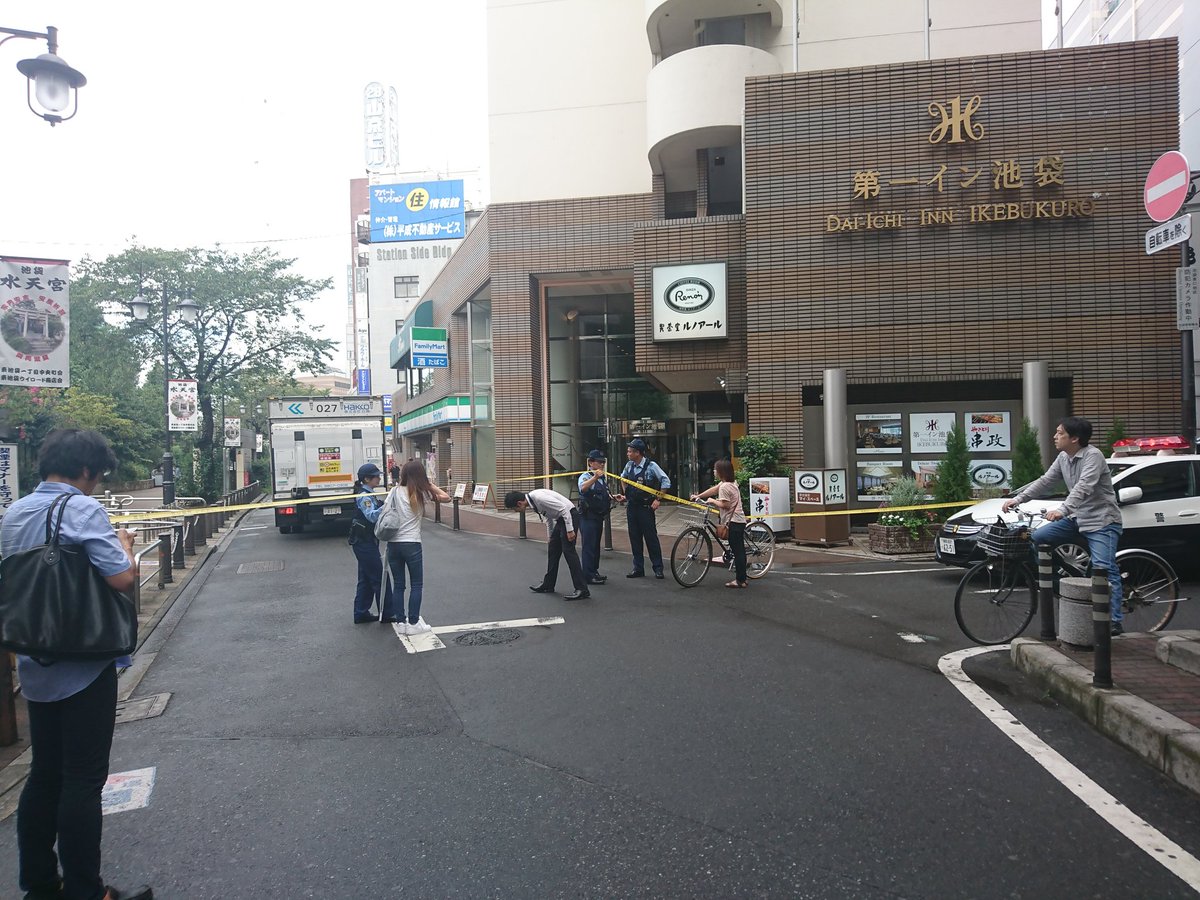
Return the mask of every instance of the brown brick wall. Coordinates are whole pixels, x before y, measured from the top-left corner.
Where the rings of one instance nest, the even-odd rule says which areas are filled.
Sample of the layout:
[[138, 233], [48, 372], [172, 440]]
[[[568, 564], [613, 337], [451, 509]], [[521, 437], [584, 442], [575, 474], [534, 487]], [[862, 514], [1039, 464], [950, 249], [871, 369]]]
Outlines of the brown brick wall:
[[[1175, 39], [1058, 51], [988, 56], [755, 78], [748, 80], [745, 129], [748, 409], [752, 431], [784, 437], [790, 461], [802, 462], [802, 385], [819, 384], [825, 367], [845, 367], [851, 383], [927, 382], [934, 396], [938, 381], [1019, 378], [1024, 361], [1049, 360], [1052, 375], [1073, 377], [1072, 412], [1094, 418], [1099, 434], [1118, 414], [1134, 433], [1168, 433], [1178, 428], [1180, 341], [1174, 318], [1175, 247], [1147, 257], [1142, 236], [1152, 224], [1142, 209], [1142, 182], [1157, 155], [1178, 146], [1178, 59]], [[922, 208], [953, 208], [965, 216], [972, 205], [1044, 200], [1094, 199], [1094, 216], [826, 233], [827, 217], [900, 212], [911, 222]], [[976, 96], [982, 101], [972, 123], [986, 130], [981, 140], [931, 144], [927, 138], [941, 119], [930, 116], [929, 103]], [[1041, 157], [1062, 156], [1064, 185], [1034, 186], [1034, 167]], [[1013, 159], [1021, 164], [1024, 187], [995, 189], [991, 163]], [[879, 171], [880, 195], [869, 200], [853, 198], [855, 172]], [[941, 194], [927, 184], [945, 164]], [[916, 177], [919, 185], [888, 185], [887, 181]], [[973, 186], [959, 186], [981, 169]]]

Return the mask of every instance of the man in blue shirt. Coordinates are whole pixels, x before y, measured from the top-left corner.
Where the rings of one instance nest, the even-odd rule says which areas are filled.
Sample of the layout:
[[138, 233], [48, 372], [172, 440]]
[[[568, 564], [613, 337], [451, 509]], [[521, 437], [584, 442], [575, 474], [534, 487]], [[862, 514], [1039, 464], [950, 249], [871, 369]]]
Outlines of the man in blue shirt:
[[[17, 656], [21, 690], [27, 702], [32, 758], [29, 775], [19, 800], [17, 822], [20, 885], [27, 899], [76, 898], [83, 900], [151, 900], [153, 891], [144, 886], [127, 893], [105, 886], [100, 876], [102, 815], [100, 794], [107, 779], [117, 700], [117, 665], [129, 665], [129, 660], [38, 662], [26, 656]], [[0, 528], [0, 554], [5, 556], [44, 544], [47, 513], [56, 499], [66, 496], [61, 532], [62, 542], [83, 545], [93, 565], [114, 589], [131, 594], [138, 578], [132, 550], [134, 533], [114, 530], [105, 510], [90, 495], [118, 462], [104, 437], [95, 431], [67, 429], [52, 432], [41, 444], [38, 470], [42, 480], [34, 492], [14, 502], [5, 513]]]
[[617, 500], [627, 500], [627, 517], [628, 531], [633, 557], [633, 568], [625, 577], [630, 578], [644, 577], [644, 567], [643, 540], [656, 578], [664, 578], [662, 552], [656, 528], [655, 513], [661, 502], [656, 494], [670, 489], [671, 481], [658, 464], [646, 457], [647, 445], [641, 438], [635, 438], [627, 444], [627, 463], [621, 474], [622, 479], [634, 482], [642, 487], [631, 486], [621, 495], [617, 495]]

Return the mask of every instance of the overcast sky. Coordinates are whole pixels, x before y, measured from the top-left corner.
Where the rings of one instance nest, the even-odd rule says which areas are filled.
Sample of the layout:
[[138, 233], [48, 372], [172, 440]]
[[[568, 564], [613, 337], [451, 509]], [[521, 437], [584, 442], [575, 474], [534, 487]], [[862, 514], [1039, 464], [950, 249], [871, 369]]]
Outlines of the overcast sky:
[[252, 0], [183, 4], [137, 0], [19, 0], [0, 6], [0, 27], [44, 32], [48, 24], [59, 28], [59, 56], [86, 76], [77, 117], [53, 128], [26, 109], [25, 80], [15, 62], [47, 51], [45, 41], [14, 39], [0, 47], [0, 108], [2, 112], [0, 254], [77, 260], [119, 252], [131, 243], [168, 248], [223, 246], [231, 251], [264, 244], [297, 261], [294, 270], [311, 279], [334, 278], [334, 287], [305, 316], [340, 347], [333, 365], [344, 370], [345, 270], [349, 258], [348, 181], [364, 175], [363, 89], [370, 80], [396, 87], [400, 99], [400, 170], [449, 171], [467, 180], [468, 197], [486, 191], [486, 49], [484, 0], [405, 0], [376, 4], [301, 4]]

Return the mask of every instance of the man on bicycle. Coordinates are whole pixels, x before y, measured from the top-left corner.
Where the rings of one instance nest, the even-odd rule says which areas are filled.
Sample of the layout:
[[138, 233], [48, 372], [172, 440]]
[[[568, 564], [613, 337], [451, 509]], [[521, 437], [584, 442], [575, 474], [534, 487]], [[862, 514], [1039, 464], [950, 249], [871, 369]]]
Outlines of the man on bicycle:
[[1094, 428], [1088, 419], [1080, 417], [1067, 417], [1061, 420], [1054, 434], [1054, 442], [1059, 454], [1043, 476], [1003, 503], [1004, 511], [1049, 492], [1060, 480], [1066, 484], [1068, 495], [1061, 508], [1045, 512], [1046, 523], [1031, 533], [1034, 544], [1051, 546], [1078, 541], [1082, 537], [1087, 543], [1093, 568], [1107, 570], [1110, 587], [1112, 631], [1113, 636], [1123, 634], [1122, 587], [1115, 556], [1122, 529], [1122, 518], [1105, 458], [1100, 450], [1088, 444]]

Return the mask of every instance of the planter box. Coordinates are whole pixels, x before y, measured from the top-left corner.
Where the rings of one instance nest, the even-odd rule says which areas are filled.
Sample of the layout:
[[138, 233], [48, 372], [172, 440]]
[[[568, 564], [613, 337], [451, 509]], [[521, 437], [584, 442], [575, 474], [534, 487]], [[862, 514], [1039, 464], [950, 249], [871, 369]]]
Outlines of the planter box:
[[886, 554], [921, 553], [933, 552], [935, 538], [941, 528], [940, 524], [925, 525], [918, 539], [914, 540], [908, 528], [901, 526], [886, 526], [873, 523], [868, 525], [868, 542], [870, 551]]

